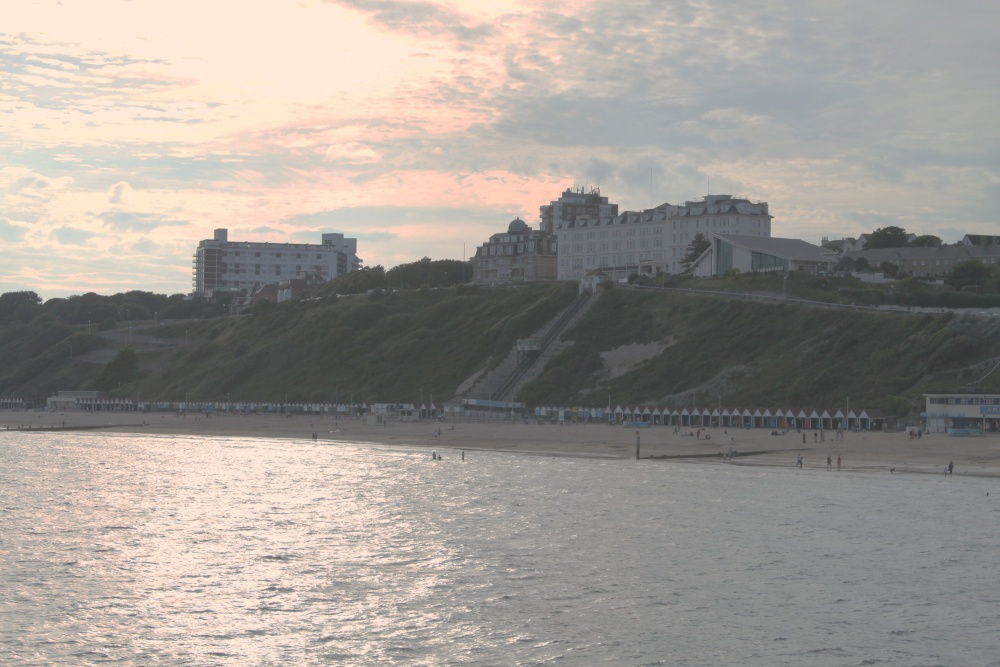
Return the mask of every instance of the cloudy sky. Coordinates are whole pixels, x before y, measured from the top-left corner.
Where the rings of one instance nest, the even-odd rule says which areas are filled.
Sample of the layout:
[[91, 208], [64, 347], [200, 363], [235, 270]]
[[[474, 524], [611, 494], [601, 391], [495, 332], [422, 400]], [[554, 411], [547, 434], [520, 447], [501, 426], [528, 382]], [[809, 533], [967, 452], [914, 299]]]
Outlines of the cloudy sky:
[[6, 250], [0, 269], [0, 292], [31, 288], [46, 298], [93, 291], [104, 294], [139, 289], [171, 294], [191, 291], [191, 252], [218, 227], [228, 227], [230, 240], [318, 242], [322, 231], [337, 231], [359, 238], [359, 254], [368, 265], [461, 257], [517, 216], [537, 225], [538, 208], [569, 187], [596, 185], [624, 210], [695, 199], [710, 190], [769, 201], [775, 235], [817, 242], [895, 225], [955, 242], [965, 233], [1000, 233], [997, 211], [1000, 189], [1000, 4], [992, 0], [727, 0], [453, 0], [20, 0], [5, 7], [0, 25], [0, 238]]

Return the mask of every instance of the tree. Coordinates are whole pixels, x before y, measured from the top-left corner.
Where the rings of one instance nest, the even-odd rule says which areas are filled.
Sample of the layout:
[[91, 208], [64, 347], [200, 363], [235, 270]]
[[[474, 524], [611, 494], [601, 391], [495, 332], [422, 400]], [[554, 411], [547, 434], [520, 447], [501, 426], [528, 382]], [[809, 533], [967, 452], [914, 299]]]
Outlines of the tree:
[[8, 292], [0, 295], [0, 325], [9, 324], [15, 320], [28, 321], [36, 314], [42, 301], [38, 294], [33, 291], [18, 291], [16, 292]]
[[934, 235], [922, 235], [916, 237], [914, 240], [907, 244], [910, 247], [941, 247], [943, 243], [942, 239]]
[[956, 264], [952, 271], [945, 278], [945, 283], [959, 290], [968, 285], [975, 285], [982, 286], [990, 279], [990, 272], [989, 268], [977, 259], [971, 259]]
[[888, 395], [885, 400], [885, 410], [888, 415], [903, 418], [909, 416], [911, 408], [909, 402], [906, 398], [900, 396]]
[[889, 226], [887, 227], [878, 229], [869, 236], [864, 249], [868, 250], [872, 249], [887, 248], [901, 248], [907, 246], [907, 239], [909, 235], [905, 229], [895, 226]]
[[888, 261], [883, 261], [879, 266], [879, 268], [886, 277], [897, 278], [900, 274], [900, 267], [896, 263]]
[[385, 272], [387, 286], [394, 289], [414, 289], [422, 286], [435, 287], [447, 287], [471, 281], [471, 263], [458, 260], [443, 260], [433, 261], [425, 257], [417, 262], [399, 265]]
[[341, 294], [354, 294], [365, 293], [373, 289], [383, 289], [388, 287], [384, 268], [380, 265], [372, 267], [365, 267], [359, 270], [346, 273], [339, 276], [328, 283], [331, 290]]
[[99, 379], [100, 385], [107, 389], [114, 389], [121, 385], [131, 382], [139, 378], [139, 364], [137, 355], [131, 347], [125, 347], [106, 365]]
[[694, 262], [710, 247], [711, 243], [702, 233], [697, 233], [689, 245], [687, 249], [686, 253], [681, 262], [685, 273], [690, 273]]

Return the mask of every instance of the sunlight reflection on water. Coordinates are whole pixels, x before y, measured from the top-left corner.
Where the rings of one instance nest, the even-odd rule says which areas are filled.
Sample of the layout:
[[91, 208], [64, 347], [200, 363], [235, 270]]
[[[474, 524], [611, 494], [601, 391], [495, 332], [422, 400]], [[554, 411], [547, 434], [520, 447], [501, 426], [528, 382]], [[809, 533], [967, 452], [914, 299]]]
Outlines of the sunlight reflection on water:
[[479, 452], [432, 462], [428, 451], [293, 441], [9, 433], [1, 442], [0, 664], [32, 665], [463, 664], [816, 664], [992, 664], [998, 600], [998, 512], [985, 494], [993, 480], [793, 471], [720, 465], [553, 458]]

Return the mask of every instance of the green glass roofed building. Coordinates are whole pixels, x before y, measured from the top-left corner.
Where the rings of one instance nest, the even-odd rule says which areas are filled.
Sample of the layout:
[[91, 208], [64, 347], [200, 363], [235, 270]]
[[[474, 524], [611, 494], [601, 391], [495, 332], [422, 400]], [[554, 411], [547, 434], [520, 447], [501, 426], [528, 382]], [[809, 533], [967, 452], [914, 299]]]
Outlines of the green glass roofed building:
[[696, 277], [723, 276], [731, 271], [746, 272], [770, 272], [803, 271], [811, 273], [826, 273], [839, 261], [836, 253], [798, 239], [709, 233], [710, 246], [692, 265], [692, 272]]

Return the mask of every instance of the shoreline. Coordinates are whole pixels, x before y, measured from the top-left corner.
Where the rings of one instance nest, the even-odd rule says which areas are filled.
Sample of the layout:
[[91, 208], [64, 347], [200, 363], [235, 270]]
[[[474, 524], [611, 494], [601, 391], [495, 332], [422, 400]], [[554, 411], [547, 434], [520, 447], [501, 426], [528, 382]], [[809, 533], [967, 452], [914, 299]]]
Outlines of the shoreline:
[[912, 439], [907, 432], [849, 432], [839, 441], [833, 431], [825, 442], [818, 442], [819, 433], [805, 430], [806, 443], [799, 432], [773, 436], [768, 429], [703, 428], [708, 440], [674, 433], [672, 427], [629, 428], [602, 424], [541, 424], [517, 422], [430, 421], [391, 421], [381, 425], [367, 425], [359, 419], [342, 419], [300, 414], [289, 418], [279, 415], [189, 415], [185, 418], [173, 413], [133, 413], [40, 412], [0, 410], [0, 438], [4, 431], [37, 432], [87, 432], [234, 437], [309, 440], [357, 444], [396, 445], [442, 450], [491, 451], [557, 456], [578, 456], [590, 458], [634, 458], [638, 435], [642, 460], [702, 463], [723, 461], [722, 457], [732, 446], [737, 454], [731, 465], [796, 468], [795, 459], [801, 452], [805, 469], [826, 469], [826, 456], [842, 458], [844, 471], [942, 474], [949, 461], [954, 461], [956, 475], [1000, 478], [1000, 433], [961, 438], [938, 433]]

